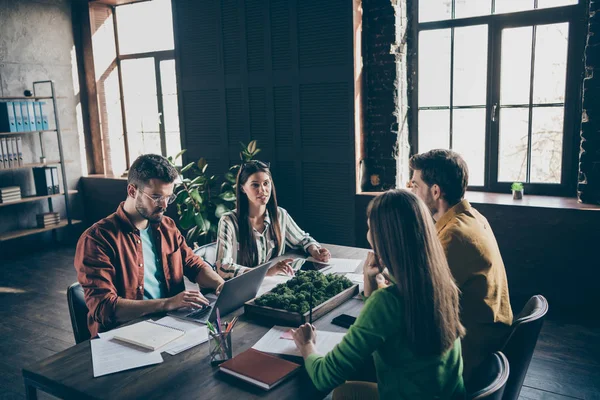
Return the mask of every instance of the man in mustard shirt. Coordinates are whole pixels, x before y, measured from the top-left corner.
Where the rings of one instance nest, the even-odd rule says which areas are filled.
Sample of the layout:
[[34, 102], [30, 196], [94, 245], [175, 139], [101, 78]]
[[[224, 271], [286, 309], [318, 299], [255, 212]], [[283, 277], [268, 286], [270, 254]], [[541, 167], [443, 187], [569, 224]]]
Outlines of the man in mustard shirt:
[[453, 151], [440, 149], [412, 156], [410, 160], [410, 166], [413, 173], [410, 185], [414, 193], [423, 200], [432, 212], [438, 236], [445, 251], [450, 269], [461, 292], [461, 320], [467, 331], [462, 341], [462, 349], [464, 364], [464, 377], [467, 382], [470, 375], [489, 353], [499, 350], [509, 332], [513, 317], [509, 296], [505, 267], [493, 232], [487, 220], [463, 198], [468, 184], [468, 168], [463, 158]]

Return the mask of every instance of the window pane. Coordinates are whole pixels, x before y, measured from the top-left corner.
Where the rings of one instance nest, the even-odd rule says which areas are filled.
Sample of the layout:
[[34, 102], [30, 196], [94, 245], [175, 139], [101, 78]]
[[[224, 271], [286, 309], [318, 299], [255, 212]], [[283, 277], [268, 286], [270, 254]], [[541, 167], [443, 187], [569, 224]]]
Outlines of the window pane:
[[450, 114], [449, 110], [421, 110], [419, 112], [418, 147], [418, 152], [420, 153], [439, 148], [448, 149], [449, 147], [449, 127], [450, 123], [449, 118]]
[[467, 163], [469, 171], [469, 185], [476, 186], [484, 186], [485, 160], [485, 139], [486, 109], [455, 109], [453, 112], [453, 125], [452, 144], [453, 150], [461, 154]]
[[443, 20], [451, 19], [452, 0], [419, 0], [419, 22], [423, 22]]
[[501, 77], [500, 100], [502, 105], [519, 104], [528, 104], [530, 91], [530, 79], [532, 47], [532, 27], [522, 27], [520, 28], [503, 29], [502, 34], [501, 61]]
[[456, 0], [455, 7], [455, 18], [464, 18], [476, 16], [489, 15], [491, 14], [491, 0]]
[[454, 49], [454, 90], [453, 96], [454, 105], [458, 106], [463, 105], [485, 105], [486, 101], [487, 67], [487, 55], [488, 29], [487, 25], [481, 25], [462, 28], [456, 28], [454, 38], [455, 42]]
[[502, 108], [500, 112], [499, 155], [498, 182], [511, 182], [516, 181], [525, 182], [526, 178], [527, 164], [528, 121], [529, 110], [526, 108], [516, 108], [512, 109]]
[[[175, 66], [175, 60], [160, 61], [161, 84], [163, 96], [163, 107], [165, 127], [165, 132], [167, 156], [174, 156], [181, 151], [181, 145], [179, 121], [177, 92]], [[181, 158], [177, 161], [181, 164]]]
[[123, 86], [127, 133], [131, 160], [142, 154], [149, 153], [156, 153], [161, 154], [157, 97], [154, 58], [144, 58], [143, 59], [123, 60], [121, 64], [122, 68]]
[[419, 52], [418, 50], [419, 76], [418, 82], [419, 88], [419, 107], [430, 106], [449, 106], [450, 100], [450, 29], [442, 29], [444, 30], [421, 31], [419, 35]]
[[561, 177], [563, 136], [563, 120], [564, 112], [563, 107], [537, 107], [533, 109], [532, 122], [532, 154], [530, 179], [532, 183], [561, 183]]
[[569, 5], [578, 4], [578, 0], [538, 0], [538, 8], [548, 8], [562, 6]]
[[171, 0], [154, 0], [136, 4], [124, 5], [116, 8], [117, 24], [120, 52], [122, 54], [129, 54], [174, 49], [172, 14]]
[[561, 23], [561, 24], [543, 25], [537, 26], [536, 31], [535, 63], [534, 70], [534, 82], [533, 103], [563, 103], [565, 93], [569, 23]]
[[518, 11], [532, 10], [534, 7], [534, 0], [495, 0], [495, 14], [515, 12]]

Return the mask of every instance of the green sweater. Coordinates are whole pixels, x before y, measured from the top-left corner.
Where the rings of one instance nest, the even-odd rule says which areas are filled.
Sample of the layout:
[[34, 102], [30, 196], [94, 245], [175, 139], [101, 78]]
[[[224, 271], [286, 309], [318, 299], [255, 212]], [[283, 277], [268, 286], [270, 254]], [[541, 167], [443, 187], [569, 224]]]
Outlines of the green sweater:
[[330, 390], [345, 382], [372, 354], [376, 370], [380, 399], [463, 399], [465, 392], [462, 376], [462, 364], [460, 339], [456, 340], [452, 348], [440, 356], [418, 356], [413, 353], [401, 331], [403, 307], [395, 285], [384, 289], [376, 290], [366, 301], [365, 305], [356, 321], [350, 328], [340, 344], [325, 356], [312, 354], [306, 359], [305, 366], [310, 377], [317, 388], [322, 391]]

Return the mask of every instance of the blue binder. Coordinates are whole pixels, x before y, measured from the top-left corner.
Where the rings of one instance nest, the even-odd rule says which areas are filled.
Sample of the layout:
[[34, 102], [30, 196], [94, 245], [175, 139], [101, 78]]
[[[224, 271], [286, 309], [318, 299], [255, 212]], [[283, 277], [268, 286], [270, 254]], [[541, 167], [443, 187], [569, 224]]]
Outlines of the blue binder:
[[35, 129], [39, 131], [43, 130], [41, 108], [41, 102], [35, 101], [37, 102], [33, 102], [34, 115], [35, 121]]
[[4, 102], [0, 103], [0, 132], [17, 132], [17, 128], [15, 118], [13, 102]]
[[23, 121], [20, 102], [13, 102], [13, 108], [15, 117], [17, 132], [23, 132], [24, 130]]
[[24, 132], [28, 132], [32, 130], [30, 126], [28, 112], [27, 103], [26, 101], [22, 101], [20, 102], [21, 110], [21, 115], [23, 123], [23, 130]]
[[34, 101], [28, 101], [26, 102], [27, 106], [28, 115], [30, 130], [33, 131], [37, 130], [35, 119]]
[[47, 130], [49, 129], [48, 116], [43, 106], [46, 103], [44, 102], [39, 102], [40, 109], [40, 113], [42, 120], [42, 130]]

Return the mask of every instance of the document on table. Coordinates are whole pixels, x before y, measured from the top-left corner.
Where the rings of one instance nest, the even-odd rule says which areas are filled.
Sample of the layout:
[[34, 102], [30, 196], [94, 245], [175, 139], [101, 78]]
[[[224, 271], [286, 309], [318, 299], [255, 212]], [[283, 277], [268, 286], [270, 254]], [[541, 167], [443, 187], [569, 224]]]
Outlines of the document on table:
[[363, 291], [364, 289], [364, 278], [363, 274], [351, 273], [347, 273], [349, 274], [345, 274], [345, 277], [349, 279], [352, 283], [360, 285], [359, 286], [359, 293]]
[[[289, 340], [281, 337], [292, 328], [274, 325], [252, 348], [259, 351], [275, 354], [281, 354], [297, 356], [301, 356], [300, 352], [297, 348], [293, 340]], [[341, 342], [345, 333], [321, 331], [317, 331], [317, 339], [316, 348], [321, 354], [325, 354], [332, 350], [337, 344]]]
[[[166, 352], [171, 355], [177, 354], [202, 343], [208, 341], [208, 331], [206, 325], [196, 323], [175, 318], [170, 316], [167, 316], [157, 321], [152, 321], [158, 324], [170, 327], [184, 331], [184, 335], [157, 350], [160, 352]], [[112, 337], [124, 328], [117, 328], [108, 332], [98, 333], [101, 338]]]
[[185, 335], [168, 344], [163, 348], [161, 350], [166, 352], [171, 355], [175, 355], [191, 348], [195, 346], [208, 341], [208, 330], [206, 325], [196, 323], [175, 318], [170, 316], [167, 316], [155, 322], [156, 323], [185, 331]]
[[[331, 258], [328, 263], [325, 264], [330, 266], [322, 270], [323, 273], [328, 274], [337, 273], [341, 274], [350, 273], [354, 273], [362, 261], [362, 260], [351, 259]], [[311, 257], [306, 260], [316, 262], [318, 262]]]
[[113, 339], [113, 335], [108, 335], [105, 333], [101, 338], [90, 341], [92, 354], [93, 372], [94, 377], [97, 377], [121, 371], [155, 364], [162, 363], [163, 359], [159, 351], [150, 351], [140, 350], [140, 348], [133, 345], [126, 344], [115, 339]]

